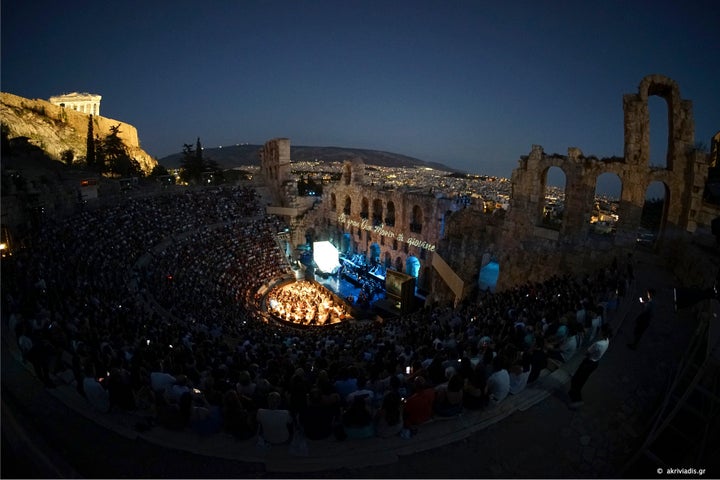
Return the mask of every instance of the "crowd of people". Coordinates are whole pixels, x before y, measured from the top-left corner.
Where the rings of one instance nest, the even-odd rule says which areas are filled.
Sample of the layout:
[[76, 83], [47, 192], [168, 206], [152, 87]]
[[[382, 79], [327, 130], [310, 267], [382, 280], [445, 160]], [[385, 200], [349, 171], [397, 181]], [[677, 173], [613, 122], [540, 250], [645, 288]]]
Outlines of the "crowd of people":
[[261, 287], [292, 274], [274, 235], [286, 227], [275, 217], [263, 215], [256, 193], [250, 188], [233, 187], [130, 199], [111, 208], [87, 209], [68, 219], [45, 221], [28, 247], [3, 264], [3, 312], [24, 356], [47, 387], [54, 387], [64, 371], [72, 371], [70, 381], [95, 409], [133, 411], [142, 419], [136, 428], [189, 429], [201, 433], [225, 432], [243, 440], [259, 436], [268, 444], [287, 443], [300, 429], [308, 439], [410, 435], [433, 417], [455, 416], [464, 410], [488, 408], [534, 383], [551, 358], [560, 363], [591, 343], [632, 280], [631, 271], [615, 262], [580, 278], [568, 275], [537, 283], [527, 283], [501, 293], [480, 292], [457, 306], [432, 305], [390, 321], [346, 321], [329, 328], [300, 329], [270, 320], [261, 307]]
[[268, 310], [282, 320], [294, 324], [316, 326], [321, 326], [340, 323], [350, 317], [345, 304], [337, 301], [332, 293], [322, 286], [314, 282], [304, 280], [302, 281], [294, 281], [276, 286], [267, 294], [266, 299]]

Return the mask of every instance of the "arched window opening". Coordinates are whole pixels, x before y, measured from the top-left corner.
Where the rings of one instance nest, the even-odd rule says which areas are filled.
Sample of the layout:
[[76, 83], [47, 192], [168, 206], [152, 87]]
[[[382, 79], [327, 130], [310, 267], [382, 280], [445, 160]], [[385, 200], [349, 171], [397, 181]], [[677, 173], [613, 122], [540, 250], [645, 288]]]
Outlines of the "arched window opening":
[[399, 271], [397, 272], [402, 272], [403, 270], [403, 265], [402, 258], [398, 256], [395, 261], [395, 270]]
[[655, 181], [650, 184], [647, 188], [636, 241], [638, 247], [650, 249], [654, 248], [658, 240], [662, 234], [667, 214], [668, 196], [668, 191], [667, 187], [663, 182]]
[[395, 209], [394, 202], [390, 201], [387, 204], [387, 213], [385, 219], [385, 224], [388, 226], [393, 227], [395, 224]]
[[369, 202], [367, 198], [363, 197], [361, 201], [361, 210], [360, 215], [362, 219], [368, 219], [369, 217]]
[[383, 210], [382, 201], [379, 199], [374, 199], [373, 203], [372, 212], [372, 222], [373, 226], [379, 226], [383, 221]]
[[559, 231], [561, 229], [565, 207], [565, 197], [566, 177], [564, 172], [560, 167], [553, 166], [546, 171], [543, 183], [544, 187], [544, 194], [542, 208], [541, 226]]
[[412, 215], [410, 225], [409, 227], [411, 232], [420, 234], [422, 231], [422, 210], [418, 205], [414, 205], [412, 211]]
[[331, 194], [330, 201], [331, 199], [331, 211], [335, 212], [337, 208], [336, 201], [336, 196], [334, 192]]
[[662, 97], [655, 95], [649, 95], [648, 100], [649, 126], [649, 164], [651, 167], [670, 168], [668, 160], [669, 130], [668, 120], [669, 116], [669, 110], [667, 101]]
[[351, 198], [348, 196], [346, 196], [345, 199], [344, 212], [346, 215], [350, 215], [351, 213]]
[[389, 268], [391, 268], [392, 264], [391, 254], [389, 252], [385, 252], [384, 259], [384, 265], [386, 269]]
[[591, 232], [600, 235], [614, 235], [619, 218], [618, 214], [619, 210], [619, 201], [622, 191], [622, 180], [614, 173], [607, 172], [598, 176], [596, 182], [596, 186], [592, 211], [590, 216]]
[[490, 260], [481, 267], [479, 274], [479, 281], [478, 285], [481, 291], [488, 290], [493, 293], [495, 292], [500, 269], [499, 264], [496, 260]]

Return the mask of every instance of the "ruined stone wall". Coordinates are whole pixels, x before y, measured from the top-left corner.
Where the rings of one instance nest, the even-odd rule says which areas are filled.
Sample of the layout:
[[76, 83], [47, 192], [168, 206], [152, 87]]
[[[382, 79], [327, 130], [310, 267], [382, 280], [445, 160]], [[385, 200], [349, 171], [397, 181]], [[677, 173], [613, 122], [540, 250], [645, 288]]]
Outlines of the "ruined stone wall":
[[[652, 182], [661, 181], [666, 188], [664, 227], [660, 242], [690, 235], [704, 223], [702, 193], [708, 171], [707, 157], [694, 149], [694, 126], [691, 101], [681, 99], [677, 84], [666, 77], [652, 74], [641, 81], [638, 94], [624, 95], [623, 102], [625, 117], [625, 158], [600, 159], [585, 156], [578, 148], [569, 148], [567, 156], [547, 155], [540, 146], [534, 145], [529, 155], [522, 158], [512, 176], [513, 191], [509, 211], [498, 242], [502, 247], [500, 258], [501, 271], [498, 288], [514, 285], [519, 279], [539, 280], [553, 274], [581, 271], [594, 264], [601, 263], [634, 247], [647, 189]], [[612, 173], [620, 178], [622, 185], [616, 234], [609, 239], [590, 236], [589, 221], [592, 211], [597, 178], [604, 173]], [[653, 94], [666, 99], [669, 114], [668, 155], [666, 168], [650, 166], [648, 98]], [[542, 220], [547, 173], [551, 167], [559, 167], [565, 174], [565, 209], [560, 230], [553, 230], [543, 227]]]
[[286, 138], [276, 138], [266, 142], [260, 152], [261, 167], [260, 172], [269, 188], [274, 205], [285, 207], [289, 207], [289, 200], [287, 188], [288, 182], [293, 185], [291, 173], [290, 140]]

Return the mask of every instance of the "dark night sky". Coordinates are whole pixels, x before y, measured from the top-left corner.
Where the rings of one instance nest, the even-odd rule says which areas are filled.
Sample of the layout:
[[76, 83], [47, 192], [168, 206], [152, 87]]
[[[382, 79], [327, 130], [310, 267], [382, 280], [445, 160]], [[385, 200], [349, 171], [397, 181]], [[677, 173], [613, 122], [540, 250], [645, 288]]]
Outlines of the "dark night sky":
[[[2, 0], [2, 90], [32, 99], [76, 91], [102, 94], [101, 114], [137, 126], [143, 148], [160, 159], [199, 137], [207, 147], [246, 142], [261, 144], [274, 137], [289, 137], [293, 145], [340, 146], [385, 150], [443, 163], [469, 172], [508, 176], [534, 143], [542, 145], [547, 153], [566, 153], [570, 145], [600, 157], [623, 154], [622, 94], [635, 93], [643, 76], [657, 72], [678, 81], [682, 97], [693, 101], [697, 140], [709, 146], [710, 137], [720, 129], [720, 1], [529, 1], [525, 2], [439, 1], [163, 1], [159, 0], [108, 2]], [[651, 103], [651, 139], [664, 147], [666, 133], [652, 137], [655, 131], [667, 129], [664, 102]]]

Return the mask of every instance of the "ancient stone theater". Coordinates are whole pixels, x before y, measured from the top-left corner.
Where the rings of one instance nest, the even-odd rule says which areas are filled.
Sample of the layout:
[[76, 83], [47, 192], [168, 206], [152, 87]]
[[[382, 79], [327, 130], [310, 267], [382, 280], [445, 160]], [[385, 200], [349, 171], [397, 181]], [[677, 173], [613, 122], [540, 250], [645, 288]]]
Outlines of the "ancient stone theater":
[[[625, 256], [635, 248], [638, 229], [648, 185], [660, 181], [665, 191], [662, 225], [656, 248], [670, 252], [680, 260], [688, 245], [715, 242], [710, 226], [718, 216], [718, 207], [704, 202], [703, 192], [709, 169], [709, 156], [696, 146], [691, 100], [682, 99], [677, 82], [662, 75], [649, 75], [640, 82], [637, 93], [623, 95], [624, 127], [624, 156], [600, 159], [584, 155], [580, 148], [570, 147], [566, 155], [546, 154], [540, 145], [533, 145], [528, 155], [521, 157], [511, 177], [512, 189], [509, 207], [489, 213], [478, 203], [462, 204], [440, 192], [407, 188], [385, 189], [367, 181], [363, 161], [345, 160], [340, 181], [326, 186], [320, 201], [299, 196], [291, 175], [290, 140], [281, 138], [268, 141], [262, 151], [262, 171], [274, 198], [266, 211], [286, 217], [291, 225], [290, 238], [295, 246], [311, 241], [330, 241], [343, 255], [358, 257], [371, 268], [380, 268], [387, 276], [396, 272], [414, 277], [417, 289], [426, 301], [461, 301], [477, 289], [479, 272], [490, 262], [498, 264], [497, 288], [501, 289], [529, 281], [539, 281], [556, 274], [579, 273]], [[622, 185], [618, 208], [618, 221], [613, 235], [594, 236], [588, 220], [592, 214], [598, 177], [607, 173], [617, 176]], [[667, 104], [668, 120], [667, 158], [665, 167], [650, 165], [650, 135], [648, 99], [652, 96], [660, 97]], [[550, 167], [557, 167], [566, 175], [562, 223], [551, 228], [542, 222], [547, 200], [544, 194]], [[687, 275], [702, 275], [702, 262], [686, 261]]]

